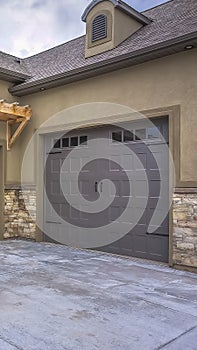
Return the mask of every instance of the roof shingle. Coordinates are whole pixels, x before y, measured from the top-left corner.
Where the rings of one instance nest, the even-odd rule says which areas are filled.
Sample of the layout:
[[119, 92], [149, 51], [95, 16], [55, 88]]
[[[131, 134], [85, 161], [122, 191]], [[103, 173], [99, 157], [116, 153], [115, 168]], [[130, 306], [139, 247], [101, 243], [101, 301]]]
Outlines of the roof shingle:
[[13, 88], [13, 91], [17, 91], [17, 89], [28, 87], [32, 84], [36, 84], [49, 77], [53, 78], [57, 75], [69, 73], [78, 69], [79, 70], [85, 67], [91, 67], [91, 65], [107, 61], [114, 58], [119, 58], [126, 54], [133, 54], [138, 51], [143, 49], [145, 50], [158, 44], [167, 42], [174, 39], [193, 33], [197, 33], [197, 0], [172, 0], [161, 5], [146, 11], [142, 13], [153, 21], [149, 24], [144, 26], [117, 47], [111, 50], [89, 58], [85, 58], [85, 36], [80, 37], [58, 46], [23, 60], [23, 67], [29, 74], [31, 78]]

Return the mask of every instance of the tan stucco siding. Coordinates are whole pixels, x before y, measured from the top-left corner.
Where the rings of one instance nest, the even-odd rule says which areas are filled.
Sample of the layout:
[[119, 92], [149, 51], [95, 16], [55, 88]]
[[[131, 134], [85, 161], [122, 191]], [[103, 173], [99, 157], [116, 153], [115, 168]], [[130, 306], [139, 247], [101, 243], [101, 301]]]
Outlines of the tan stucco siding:
[[[56, 113], [66, 108], [90, 102], [112, 102], [128, 106], [136, 110], [140, 111], [175, 105], [180, 105], [181, 109], [181, 160], [180, 164], [181, 168], [181, 181], [197, 181], [197, 155], [196, 151], [197, 141], [197, 72], [196, 68], [197, 56], [197, 50], [177, 54], [150, 62], [106, 74], [93, 78], [67, 85], [40, 93], [30, 95], [21, 98], [21, 104], [30, 104], [33, 109], [33, 116], [31, 121], [21, 136], [21, 145], [20, 152], [17, 148], [17, 144], [13, 147], [13, 151], [9, 154], [8, 163], [8, 170], [7, 177], [9, 181], [19, 182], [18, 172], [13, 172], [13, 166], [14, 158], [18, 153], [18, 157], [22, 157], [28, 142], [34, 131], [45, 121]], [[75, 121], [80, 121], [80, 113], [75, 117]], [[87, 120], [91, 117], [87, 115]]]
[[142, 24], [138, 22], [134, 19], [129, 16], [123, 12], [115, 8], [114, 15], [114, 25], [113, 29], [114, 33], [114, 47], [118, 46], [118, 45], [142, 27]]
[[[88, 15], [86, 21], [86, 45], [85, 56], [88, 57], [92, 56], [105, 51], [110, 50], [114, 48], [114, 32], [113, 28], [114, 18], [114, 7], [112, 3], [107, 1], [103, 1], [95, 6]], [[91, 36], [92, 30], [92, 21], [98, 14], [104, 14], [106, 15], [108, 19], [107, 32], [108, 32], [107, 36], [107, 40], [98, 40], [100, 41], [94, 43], [94, 45], [91, 45], [92, 39], [91, 40], [92, 34]]]
[[[0, 80], [0, 100], [3, 99], [8, 101], [8, 102], [13, 100], [13, 97], [9, 94], [8, 89], [10, 85], [11, 84], [2, 80]], [[5, 123], [0, 122], [0, 139], [5, 139], [6, 137], [6, 133], [5, 129], [6, 131], [5, 125], [6, 127]]]
[[0, 80], [0, 99], [4, 99], [8, 101], [6, 102], [12, 102], [12, 101], [17, 99], [15, 98], [13, 98], [9, 92], [8, 90], [11, 85], [12, 87], [12, 84], [11, 83], [6, 81]]
[[[20, 145], [21, 139], [18, 139], [14, 147], [13, 147], [11, 151], [5, 153], [5, 163], [6, 167], [5, 171], [6, 181], [7, 182], [13, 183], [20, 182], [20, 162], [21, 164], [20, 157]], [[11, 95], [8, 90], [10, 86], [12, 86], [13, 85], [9, 82], [5, 82], [7, 81], [0, 80], [0, 99], [4, 99], [8, 102], [11, 102], [20, 101], [20, 99]], [[6, 140], [6, 123], [4, 122], [0, 122], [0, 139], [2, 140]]]
[[[103, 52], [113, 49], [143, 26], [143, 25], [133, 18], [125, 13], [121, 10], [115, 8], [113, 4], [107, 1], [104, 1], [94, 6], [94, 7], [90, 12], [87, 17], [86, 22], [86, 58], [97, 54]], [[92, 22], [95, 17], [101, 14], [106, 15], [107, 19], [107, 38], [92, 43]]]

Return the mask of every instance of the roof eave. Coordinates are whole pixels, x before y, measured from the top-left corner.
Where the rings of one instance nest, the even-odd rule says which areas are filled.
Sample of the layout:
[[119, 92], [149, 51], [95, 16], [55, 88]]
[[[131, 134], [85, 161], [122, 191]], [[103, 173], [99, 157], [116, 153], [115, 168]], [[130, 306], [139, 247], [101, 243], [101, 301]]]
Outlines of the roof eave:
[[126, 3], [120, 2], [119, 4], [114, 7], [116, 7], [120, 9], [127, 14], [131, 16], [139, 22], [144, 25], [150, 24], [152, 21], [152, 20], [139, 12], [133, 8], [127, 5]]
[[27, 74], [21, 73], [14, 71], [1, 67], [0, 68], [0, 77], [2, 80], [9, 81], [15, 83], [20, 83], [24, 82], [31, 77]]
[[[175, 53], [175, 48], [178, 47], [178, 52], [182, 52], [187, 44], [191, 44], [191, 40], [196, 40], [195, 43], [196, 43], [195, 47], [197, 47], [197, 32], [191, 34], [171, 40], [157, 44], [148, 48], [139, 50], [132, 53], [125, 54], [121, 56], [119, 56], [103, 61], [99, 63], [95, 63], [90, 66], [86, 67], [82, 67], [73, 71], [60, 74], [37, 81], [25, 86], [18, 85], [10, 88], [9, 90], [12, 95], [16, 96], [20, 96], [27, 95], [31, 93], [39, 92], [41, 88], [47, 89], [56, 87], [60, 86], [94, 76], [117, 69], [120, 69], [133, 64], [137, 64], [152, 60], [157, 58], [166, 56], [170, 54], [167, 50], [172, 49], [172, 53], [171, 54]], [[139, 62], [135, 63], [136, 59]]]

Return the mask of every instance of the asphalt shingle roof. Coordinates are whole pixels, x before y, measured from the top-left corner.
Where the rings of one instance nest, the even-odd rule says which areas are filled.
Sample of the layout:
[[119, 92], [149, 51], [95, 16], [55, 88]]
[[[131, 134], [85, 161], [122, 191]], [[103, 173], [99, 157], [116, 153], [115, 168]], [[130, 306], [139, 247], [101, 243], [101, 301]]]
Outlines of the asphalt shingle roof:
[[29, 74], [27, 73], [26, 68], [24, 65], [23, 61], [18, 58], [14, 56], [0, 51], [0, 70], [12, 73], [14, 74], [15, 73], [21, 75], [25, 75], [28, 77]]
[[[113, 58], [120, 57], [126, 54], [131, 54], [131, 55], [139, 50], [146, 49], [158, 44], [167, 42], [174, 39], [193, 33], [197, 33], [197, 0], [172, 0], [142, 13], [153, 21], [150, 24], [146, 25], [136, 32], [117, 47], [109, 51], [86, 59], [85, 56], [85, 36], [80, 37], [58, 46], [28, 58], [22, 60], [23, 69], [32, 77], [17, 87], [25, 87], [43, 80], [44, 79], [65, 73], [69, 73], [75, 70], [90, 66], [94, 64], [106, 61]], [[7, 63], [8, 67], [12, 63], [10, 58]]]

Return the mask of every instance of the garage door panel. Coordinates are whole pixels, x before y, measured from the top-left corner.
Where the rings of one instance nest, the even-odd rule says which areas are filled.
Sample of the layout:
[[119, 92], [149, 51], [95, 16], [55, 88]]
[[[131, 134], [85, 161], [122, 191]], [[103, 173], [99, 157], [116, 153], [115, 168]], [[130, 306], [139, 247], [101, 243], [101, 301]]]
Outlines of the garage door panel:
[[55, 204], [55, 211], [54, 209], [54, 205], [53, 208], [49, 202], [47, 204], [46, 202], [45, 215], [45, 219], [46, 223], [47, 221], [55, 223], [59, 223], [60, 222], [60, 218], [59, 213], [60, 215], [59, 205], [57, 204]]
[[81, 162], [80, 158], [70, 158], [70, 172], [72, 173], [76, 173], [78, 174], [80, 170], [81, 166]]
[[[147, 135], [152, 135], [151, 144], [133, 138], [121, 131], [121, 142], [112, 142], [112, 133], [117, 127], [107, 127], [93, 128], [79, 131], [78, 140], [76, 133], [67, 135], [66, 138], [73, 137], [79, 142], [79, 136], [85, 134], [87, 140], [82, 153], [80, 147], [59, 149], [53, 154], [46, 154], [47, 159], [46, 168], [46, 189], [48, 198], [56, 214], [49, 210], [45, 202], [45, 231], [52, 234], [55, 230], [54, 221], [58, 227], [58, 213], [62, 220], [57, 231], [58, 239], [62, 240], [65, 236], [75, 246], [80, 246], [80, 229], [87, 228], [87, 234], [83, 235], [83, 244], [88, 246], [89, 238], [88, 231], [93, 233], [94, 228], [104, 228], [109, 225], [109, 229], [106, 233], [106, 238], [113, 242], [97, 249], [110, 252], [163, 261], [168, 261], [169, 220], [168, 209], [168, 153], [162, 142], [154, 141], [156, 133], [154, 127], [148, 131]], [[109, 207], [96, 213], [91, 211], [94, 204], [100, 200], [109, 199]], [[102, 160], [99, 151], [100, 139], [109, 138], [106, 143], [107, 151]], [[157, 121], [167, 141], [168, 134], [167, 129], [167, 120], [163, 118]], [[163, 183], [166, 189], [161, 194], [161, 172], [165, 179]], [[92, 151], [89, 141], [94, 139], [97, 147]], [[159, 227], [152, 220], [155, 214], [160, 220]], [[46, 151], [53, 142], [49, 136], [46, 145]], [[124, 153], [120, 152], [120, 143], [124, 144]], [[73, 225], [68, 229], [67, 221]], [[142, 132], [142, 128], [138, 126], [137, 131]], [[146, 136], [146, 132], [144, 128], [142, 137]], [[76, 151], [80, 148], [79, 157]], [[131, 131], [134, 127], [131, 122]], [[122, 231], [125, 235], [119, 236]], [[84, 204], [80, 201], [84, 198]], [[67, 145], [71, 141], [67, 140]], [[105, 157], [109, 158], [104, 161]], [[137, 217], [137, 225], [135, 222]]]
[[134, 169], [134, 156], [130, 154], [125, 154], [124, 157], [121, 158], [121, 165], [124, 170], [131, 172], [132, 171], [133, 173]]
[[147, 225], [145, 224], [137, 224], [133, 230], [135, 236], [137, 236], [146, 235], [147, 231]]
[[46, 228], [47, 232], [49, 235], [49, 236], [53, 237], [54, 232], [56, 232], [57, 236], [57, 240], [59, 237], [61, 240], [62, 230], [61, 225], [60, 223], [56, 223], [51, 221], [49, 221], [45, 223]]
[[[139, 209], [140, 210], [140, 214], [142, 209], [144, 212], [147, 206], [147, 202], [148, 198], [146, 197], [135, 197], [135, 194], [132, 199], [133, 199], [131, 205], [132, 210], [138, 211], [136, 212], [139, 213]], [[136, 215], [138, 216], [140, 215]]]
[[138, 199], [143, 198], [147, 198], [147, 195], [149, 190], [147, 181], [142, 180], [142, 182], [140, 179], [139, 181], [135, 181], [133, 188], [133, 193], [135, 198]]
[[61, 185], [61, 189], [64, 195], [69, 195], [71, 192], [71, 188], [70, 181], [68, 178], [67, 180], [63, 178], [60, 185]]
[[133, 185], [132, 187], [132, 182], [128, 181], [124, 180], [126, 181], [123, 180], [121, 183], [121, 196], [126, 197], [131, 197], [132, 193]]
[[64, 219], [69, 219], [70, 217], [70, 207], [68, 203], [61, 203], [60, 206], [61, 213], [61, 217]]
[[153, 180], [150, 180], [148, 185], [149, 187], [149, 196], [152, 197], [160, 197], [161, 181], [159, 180], [160, 181], [156, 180], [157, 181]]
[[120, 216], [121, 209], [120, 206], [116, 205], [117, 206], [111, 205], [109, 209], [109, 218], [111, 222], [118, 222], [118, 219]]
[[160, 223], [162, 224], [158, 227], [159, 226], [149, 225], [149, 230], [152, 234], [153, 231], [154, 235], [164, 235], [168, 236], [169, 227], [167, 223], [166, 224], [164, 223]]
[[137, 208], [135, 208], [135, 215], [138, 215], [139, 218], [138, 223], [140, 225], [147, 225], [147, 209]]
[[53, 181], [51, 182], [50, 193], [52, 195], [60, 195], [60, 185], [59, 181]]
[[90, 190], [90, 182], [87, 178], [86, 180], [80, 180], [79, 184], [79, 188], [80, 192], [83, 196], [87, 198]]
[[61, 168], [61, 159], [55, 158], [53, 159], [51, 159], [51, 173], [59, 173]]
[[140, 171], [140, 170], [144, 171], [144, 168], [146, 171], [147, 167], [147, 155], [144, 150], [143, 154], [142, 152], [138, 153], [136, 153], [136, 156], [134, 158], [134, 168], [136, 171]]
[[134, 170], [131, 176], [131, 177], [133, 181], [133, 185], [135, 186], [135, 182], [137, 181], [141, 181], [148, 182], [147, 175], [147, 174], [144, 169], [140, 170]]
[[134, 252], [137, 253], [143, 254], [143, 256], [146, 255], [147, 249], [147, 237], [144, 235], [137, 234], [135, 235], [134, 233], [133, 237], [134, 247]]
[[70, 194], [71, 196], [75, 196], [75, 194], [78, 198], [79, 189], [78, 191], [78, 182], [75, 180], [71, 181], [70, 182]]
[[88, 213], [89, 209], [89, 206], [85, 205], [81, 205], [80, 208], [80, 217], [82, 221], [86, 222], [86, 226], [89, 219]]
[[128, 255], [132, 255], [133, 249], [133, 239], [132, 235], [130, 235], [128, 234], [119, 241], [119, 247], [122, 254]]
[[121, 155], [117, 154], [112, 154], [110, 157], [109, 166], [109, 170], [112, 172], [116, 171], [119, 172], [121, 171], [121, 166], [120, 168], [122, 160]]
[[153, 169], [149, 170], [149, 180], [152, 181], [159, 181], [161, 180], [161, 176], [159, 171], [157, 170], [151, 170]]
[[90, 157], [84, 157], [82, 158], [81, 159], [81, 173], [90, 173], [90, 171], [89, 167], [86, 166], [86, 163], [87, 165], [90, 161]]
[[153, 260], [166, 262], [168, 258], [168, 251], [169, 239], [168, 237], [150, 236], [148, 242], [148, 244], [149, 258]]

